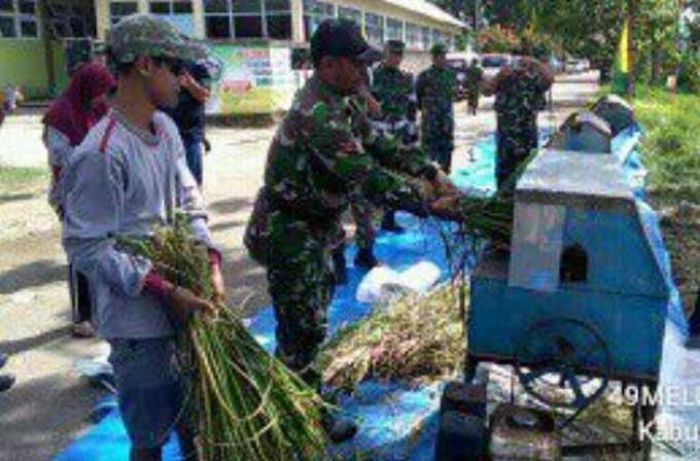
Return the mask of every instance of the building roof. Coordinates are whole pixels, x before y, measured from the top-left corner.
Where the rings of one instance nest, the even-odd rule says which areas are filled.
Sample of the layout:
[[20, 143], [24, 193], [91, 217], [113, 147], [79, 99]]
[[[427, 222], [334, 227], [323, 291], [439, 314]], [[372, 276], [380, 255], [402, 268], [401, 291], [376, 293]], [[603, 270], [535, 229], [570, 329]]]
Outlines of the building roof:
[[443, 22], [461, 28], [467, 27], [467, 25], [446, 11], [436, 5], [425, 0], [380, 0], [393, 6], [425, 16], [437, 21]]

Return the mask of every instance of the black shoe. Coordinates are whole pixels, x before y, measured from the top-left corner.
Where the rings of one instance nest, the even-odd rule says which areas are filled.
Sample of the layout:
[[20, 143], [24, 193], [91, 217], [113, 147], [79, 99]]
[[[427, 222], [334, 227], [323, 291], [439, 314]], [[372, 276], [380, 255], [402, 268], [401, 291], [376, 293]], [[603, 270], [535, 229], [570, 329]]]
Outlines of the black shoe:
[[4, 367], [7, 363], [8, 359], [8, 356], [4, 354], [0, 354], [0, 369]]
[[3, 392], [8, 390], [13, 386], [15, 382], [15, 378], [14, 375], [6, 374], [2, 375], [0, 375], [0, 392]]
[[382, 219], [381, 228], [383, 230], [394, 233], [404, 233], [404, 228], [396, 224], [395, 220], [394, 211], [390, 211], [385, 213]]
[[338, 285], [345, 285], [348, 281], [347, 269], [346, 264], [344, 252], [344, 246], [343, 249], [336, 250], [333, 254], [334, 273], [335, 283]]
[[372, 249], [360, 249], [357, 254], [354, 260], [355, 265], [362, 268], [367, 269], [371, 269], [378, 265], [378, 261], [374, 255]]
[[322, 416], [322, 426], [332, 443], [337, 444], [348, 440], [354, 437], [359, 429], [357, 425], [353, 420], [342, 418], [337, 418], [328, 413], [327, 413]]
[[388, 232], [400, 234], [404, 232], [406, 230], [401, 226], [400, 226], [394, 222], [387, 224], [382, 223], [381, 229]]

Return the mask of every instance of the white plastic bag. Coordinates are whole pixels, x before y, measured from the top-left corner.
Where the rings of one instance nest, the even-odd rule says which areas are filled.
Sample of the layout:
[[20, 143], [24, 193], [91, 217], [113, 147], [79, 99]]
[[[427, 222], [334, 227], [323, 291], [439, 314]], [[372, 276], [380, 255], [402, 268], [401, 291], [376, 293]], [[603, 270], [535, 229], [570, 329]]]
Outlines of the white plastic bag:
[[358, 286], [356, 293], [357, 302], [372, 303], [388, 300], [400, 293], [410, 291], [420, 294], [426, 293], [440, 278], [440, 269], [433, 263], [429, 261], [420, 261], [400, 273], [387, 266], [378, 266], [372, 269], [362, 280]]

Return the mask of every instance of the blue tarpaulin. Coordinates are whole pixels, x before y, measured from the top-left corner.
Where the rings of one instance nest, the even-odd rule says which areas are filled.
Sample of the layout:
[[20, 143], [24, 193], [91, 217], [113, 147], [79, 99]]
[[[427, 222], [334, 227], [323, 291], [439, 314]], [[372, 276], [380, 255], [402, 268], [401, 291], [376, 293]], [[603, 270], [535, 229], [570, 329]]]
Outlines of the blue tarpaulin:
[[[355, 439], [343, 445], [334, 447], [335, 453], [344, 455], [371, 452], [374, 460], [397, 460], [428, 461], [433, 459], [434, 443], [437, 432], [437, 413], [442, 384], [437, 384], [424, 388], [410, 388], [398, 383], [365, 382], [352, 397], [344, 397], [340, 403], [344, 413], [357, 419], [361, 429]], [[375, 249], [378, 258], [395, 270], [403, 270], [421, 260], [429, 260], [441, 268], [443, 278], [447, 276], [447, 268], [436, 226], [428, 225], [404, 213], [398, 213], [398, 222], [408, 230], [400, 235], [379, 232]], [[102, 402], [115, 408], [84, 436], [55, 457], [53, 461], [123, 461], [128, 459], [128, 440], [116, 406], [113, 401]], [[641, 166], [635, 149], [640, 135], [639, 129], [634, 128], [620, 134], [613, 142], [615, 153], [624, 165], [631, 181], [639, 187], [640, 210], [651, 233], [654, 249], [672, 287], [669, 259], [662, 242], [655, 213], [641, 201], [643, 194], [640, 170]], [[474, 148], [475, 160], [467, 168], [453, 172], [452, 178], [460, 189], [477, 190], [485, 194], [492, 193], [495, 188], [494, 172], [495, 136], [488, 136]], [[349, 284], [338, 288], [329, 311], [330, 334], [344, 325], [356, 322], [370, 313], [371, 305], [355, 301], [355, 292], [364, 272], [349, 265]], [[268, 306], [248, 321], [250, 330], [269, 351], [273, 351], [275, 322], [272, 309]], [[669, 310], [674, 323], [682, 333], [685, 322], [675, 286]], [[177, 443], [172, 439], [166, 448], [166, 461], [177, 459]], [[350, 263], [357, 248], [349, 247], [346, 256]]]

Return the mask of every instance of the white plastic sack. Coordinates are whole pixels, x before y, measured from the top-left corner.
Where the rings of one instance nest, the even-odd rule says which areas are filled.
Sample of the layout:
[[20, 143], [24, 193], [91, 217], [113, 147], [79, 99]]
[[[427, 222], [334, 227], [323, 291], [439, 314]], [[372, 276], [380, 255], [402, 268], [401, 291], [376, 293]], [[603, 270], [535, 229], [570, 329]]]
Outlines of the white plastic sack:
[[358, 286], [356, 293], [357, 302], [372, 303], [388, 300], [399, 292], [411, 291], [420, 294], [426, 293], [440, 278], [441, 271], [434, 263], [427, 261], [420, 261], [400, 273], [387, 266], [378, 266], [372, 269], [362, 280]]

